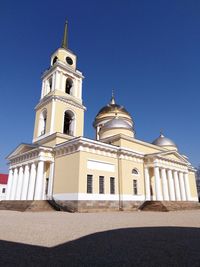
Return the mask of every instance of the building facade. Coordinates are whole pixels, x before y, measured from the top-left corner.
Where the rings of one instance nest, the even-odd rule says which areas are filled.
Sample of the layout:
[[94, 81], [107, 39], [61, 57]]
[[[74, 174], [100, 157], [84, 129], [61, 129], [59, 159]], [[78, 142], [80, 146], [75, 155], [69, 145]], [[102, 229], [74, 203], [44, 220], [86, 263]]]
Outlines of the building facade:
[[0, 201], [3, 200], [7, 199], [6, 198], [6, 194], [8, 178], [8, 174], [0, 174]]
[[50, 68], [42, 75], [42, 83], [41, 98], [35, 109], [36, 114], [33, 140], [31, 144], [20, 144], [8, 157], [10, 168], [6, 200], [39, 200], [52, 199], [65, 201], [65, 204], [75, 210], [100, 209], [131, 209], [136, 203], [147, 200], [184, 201], [197, 201], [197, 192], [195, 178], [195, 171], [189, 162], [187, 157], [180, 154], [176, 145], [173, 141], [161, 134], [152, 144], [136, 139], [133, 119], [127, 110], [123, 106], [116, 104], [113, 94], [109, 103], [101, 109], [95, 118], [93, 125], [96, 133], [96, 141], [83, 137], [84, 125], [84, 114], [85, 108], [82, 101], [82, 87], [83, 75], [77, 68], [77, 59], [75, 54], [69, 50], [67, 42], [67, 25], [66, 23], [63, 37], [62, 46], [53, 53], [50, 60]]

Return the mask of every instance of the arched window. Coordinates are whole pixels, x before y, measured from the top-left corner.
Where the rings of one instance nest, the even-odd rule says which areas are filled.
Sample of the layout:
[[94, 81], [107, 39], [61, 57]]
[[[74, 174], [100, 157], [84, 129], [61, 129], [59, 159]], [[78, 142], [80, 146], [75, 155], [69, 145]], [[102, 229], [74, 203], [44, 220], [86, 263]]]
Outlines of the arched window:
[[46, 85], [46, 94], [48, 94], [52, 89], [52, 77], [51, 77], [47, 80]]
[[65, 134], [73, 136], [74, 134], [74, 114], [70, 111], [65, 111], [64, 115], [64, 119], [63, 132]]
[[139, 173], [137, 169], [135, 167], [132, 171], [133, 176], [134, 175], [138, 175]]
[[38, 132], [38, 136], [44, 135], [46, 133], [46, 129], [47, 115], [47, 111], [46, 109], [42, 111], [40, 115], [39, 122]]
[[54, 65], [57, 61], [58, 57], [56, 55], [53, 60], [52, 65]]
[[67, 77], [65, 87], [65, 91], [66, 93], [71, 95], [72, 93], [72, 89], [71, 91], [73, 84], [73, 83], [72, 79], [68, 78]]

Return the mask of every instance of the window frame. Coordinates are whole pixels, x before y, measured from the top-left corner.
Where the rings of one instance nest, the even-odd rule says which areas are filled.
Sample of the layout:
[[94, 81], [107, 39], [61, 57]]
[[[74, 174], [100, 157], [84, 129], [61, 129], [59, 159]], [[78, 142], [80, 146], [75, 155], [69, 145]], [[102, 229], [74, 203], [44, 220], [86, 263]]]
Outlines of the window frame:
[[[93, 175], [89, 174], [87, 174], [87, 189], [86, 187], [87, 191], [87, 194], [92, 194], [93, 192]], [[89, 184], [89, 179], [91, 179], [90, 182], [92, 184]]]
[[115, 194], [115, 177], [110, 177], [110, 194]]
[[105, 185], [104, 176], [99, 176], [99, 194], [105, 194]]
[[138, 180], [137, 179], [133, 179], [133, 195], [138, 195]]

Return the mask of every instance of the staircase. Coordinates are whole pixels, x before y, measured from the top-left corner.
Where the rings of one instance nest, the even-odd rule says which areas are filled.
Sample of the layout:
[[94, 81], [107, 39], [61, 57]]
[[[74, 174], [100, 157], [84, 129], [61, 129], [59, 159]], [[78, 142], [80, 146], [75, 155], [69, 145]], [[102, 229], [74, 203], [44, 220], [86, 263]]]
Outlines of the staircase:
[[48, 201], [42, 200], [33, 200], [35, 201], [29, 200], [25, 201], [21, 200], [8, 200], [6, 201], [0, 201], [0, 210], [7, 210], [20, 211], [24, 212], [25, 211], [55, 211], [55, 209], [50, 205]]
[[139, 210], [146, 211], [158, 211], [163, 212], [174, 211], [185, 210], [189, 210], [200, 209], [200, 203], [191, 201], [145, 201], [139, 208]]

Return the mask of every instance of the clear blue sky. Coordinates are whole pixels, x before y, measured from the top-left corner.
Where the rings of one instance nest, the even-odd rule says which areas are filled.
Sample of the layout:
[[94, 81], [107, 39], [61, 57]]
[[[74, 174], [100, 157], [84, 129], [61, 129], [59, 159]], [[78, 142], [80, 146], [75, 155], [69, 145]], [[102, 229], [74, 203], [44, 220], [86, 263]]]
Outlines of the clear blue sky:
[[83, 97], [87, 110], [85, 114], [85, 136], [93, 139], [94, 135], [92, 124], [97, 111], [109, 101], [112, 89], [114, 88], [117, 102], [125, 106], [134, 118], [137, 138], [151, 143], [159, 134], [161, 127], [164, 131], [164, 134], [176, 142], [180, 152], [187, 155], [194, 166], [198, 166], [200, 162], [200, 43], [200, 1], [169, 0], [163, 1], [106, 0], [48, 1], [18, 1], [2, 0], [0, 6], [0, 43], [1, 53], [0, 76], [1, 95], [0, 114], [0, 172], [7, 172], [6, 160], [4, 159], [19, 143], [32, 141], [34, 122], [34, 108], [39, 100], [41, 88], [41, 73], [50, 66], [50, 54], [60, 46], [65, 19], [69, 21], [69, 47], [78, 57], [78, 67], [83, 73], [85, 77], [83, 85]]

